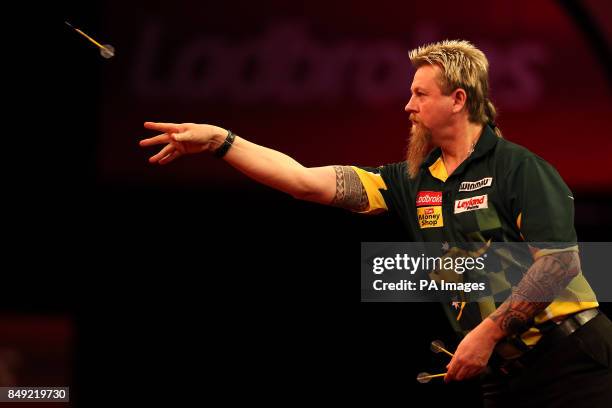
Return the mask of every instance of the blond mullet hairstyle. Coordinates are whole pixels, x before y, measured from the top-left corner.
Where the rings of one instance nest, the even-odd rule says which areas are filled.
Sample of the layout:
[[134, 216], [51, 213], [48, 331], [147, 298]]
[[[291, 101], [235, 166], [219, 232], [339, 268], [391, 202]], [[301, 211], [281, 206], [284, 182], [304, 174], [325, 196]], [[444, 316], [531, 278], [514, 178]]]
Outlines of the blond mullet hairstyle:
[[[416, 70], [426, 64], [435, 65], [441, 68], [442, 74], [438, 82], [444, 95], [448, 95], [458, 88], [464, 89], [467, 95], [466, 105], [470, 122], [484, 124], [494, 124], [497, 114], [497, 110], [489, 98], [488, 72], [489, 64], [485, 54], [469, 42], [464, 40], [446, 40], [441, 42], [424, 45], [409, 52], [409, 59]], [[495, 125], [494, 129], [498, 136], [502, 137], [500, 129]]]

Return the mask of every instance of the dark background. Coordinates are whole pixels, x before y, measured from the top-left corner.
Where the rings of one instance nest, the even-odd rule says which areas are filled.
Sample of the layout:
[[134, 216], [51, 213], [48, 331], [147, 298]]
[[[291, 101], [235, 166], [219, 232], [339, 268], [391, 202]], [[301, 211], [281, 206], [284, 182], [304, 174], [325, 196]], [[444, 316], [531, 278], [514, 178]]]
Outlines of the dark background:
[[[574, 192], [579, 241], [609, 241], [612, 173], [607, 169], [612, 152], [609, 116], [612, 111], [611, 80], [601, 53], [560, 2], [513, 2], [510, 6], [481, 1], [464, 3], [322, 2], [294, 5], [279, 1], [215, 3], [187, 1], [157, 3], [108, 1], [83, 4], [69, 2], [50, 12], [19, 20], [24, 46], [9, 59], [16, 76], [4, 79], [11, 96], [5, 151], [7, 289], [2, 300], [2, 327], [15, 336], [2, 347], [19, 352], [26, 363], [12, 370], [19, 384], [71, 385], [76, 406], [106, 405], [122, 399], [137, 401], [209, 399], [215, 394], [227, 402], [246, 401], [275, 404], [367, 402], [378, 406], [411, 405], [424, 398], [430, 405], [479, 406], [476, 384], [415, 383], [419, 371], [442, 372], [447, 360], [428, 351], [430, 340], [441, 338], [453, 349], [457, 344], [438, 304], [360, 303], [358, 271], [360, 242], [403, 240], [403, 233], [392, 216], [364, 217], [296, 200], [250, 181], [226, 164], [204, 156], [187, 157], [164, 168], [146, 163], [153, 150], [139, 149], [137, 141], [152, 134], [141, 127], [144, 121], [219, 123], [252, 141], [287, 153], [305, 165], [350, 164], [374, 165], [402, 160], [410, 123], [403, 109], [408, 99], [412, 73], [405, 53], [417, 45], [446, 38], [467, 38], [486, 51], [491, 63], [492, 97], [500, 109], [499, 124], [507, 138], [529, 148], [555, 165]], [[586, 27], [598, 28], [609, 45], [612, 10], [606, 1], [584, 1], [585, 9], [595, 18]], [[103, 60], [94, 46], [63, 24], [64, 19], [118, 51], [112, 60]], [[38, 350], [50, 350], [45, 364], [31, 357]], [[43, 28], [36, 35], [22, 32], [25, 26]]]

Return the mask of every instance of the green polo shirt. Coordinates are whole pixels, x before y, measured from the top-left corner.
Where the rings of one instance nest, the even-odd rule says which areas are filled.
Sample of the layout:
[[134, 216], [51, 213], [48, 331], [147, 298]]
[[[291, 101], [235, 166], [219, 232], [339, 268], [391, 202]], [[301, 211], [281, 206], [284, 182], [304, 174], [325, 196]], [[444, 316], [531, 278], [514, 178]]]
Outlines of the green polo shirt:
[[[529, 266], [540, 256], [559, 251], [578, 251], [574, 221], [573, 195], [556, 170], [544, 160], [521, 146], [498, 137], [489, 126], [485, 126], [472, 154], [448, 177], [439, 148], [431, 152], [422, 165], [419, 173], [415, 179], [408, 178], [406, 161], [377, 167], [354, 167], [368, 195], [369, 207], [363, 213], [372, 214], [388, 211], [395, 212], [401, 219], [408, 232], [406, 241], [453, 243], [523, 242], [548, 243], [537, 245], [541, 249], [525, 258], [519, 255], [500, 266], [490, 289], [497, 295], [511, 292]], [[536, 317], [535, 323], [539, 324], [551, 319], [559, 319], [568, 314], [598, 306], [593, 291], [581, 273], [573, 280], [558, 298]], [[485, 318], [500, 305], [490, 298], [468, 303], [461, 309], [446, 307], [447, 313], [456, 330], [464, 334]], [[538, 329], [532, 328], [521, 336], [526, 343], [531, 345], [541, 338]]]

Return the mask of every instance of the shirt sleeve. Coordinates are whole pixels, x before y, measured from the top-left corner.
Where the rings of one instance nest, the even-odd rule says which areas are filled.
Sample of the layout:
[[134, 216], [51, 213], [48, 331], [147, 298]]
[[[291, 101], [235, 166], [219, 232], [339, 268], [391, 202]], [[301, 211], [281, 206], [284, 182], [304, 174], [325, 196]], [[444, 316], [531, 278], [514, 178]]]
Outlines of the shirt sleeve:
[[367, 209], [362, 211], [357, 211], [358, 213], [367, 214], [377, 214], [388, 211], [389, 208], [386, 202], [382, 192], [388, 189], [387, 185], [384, 180], [381, 172], [384, 166], [375, 168], [369, 167], [363, 167], [351, 166], [356, 172], [367, 194], [369, 204]]
[[523, 239], [528, 242], [542, 243], [537, 247], [549, 250], [568, 248], [574, 246], [577, 238], [574, 226], [574, 199], [572, 193], [559, 174], [549, 163], [536, 156], [531, 156], [523, 159], [514, 172], [509, 178], [510, 184], [512, 212], [516, 218], [516, 224]]

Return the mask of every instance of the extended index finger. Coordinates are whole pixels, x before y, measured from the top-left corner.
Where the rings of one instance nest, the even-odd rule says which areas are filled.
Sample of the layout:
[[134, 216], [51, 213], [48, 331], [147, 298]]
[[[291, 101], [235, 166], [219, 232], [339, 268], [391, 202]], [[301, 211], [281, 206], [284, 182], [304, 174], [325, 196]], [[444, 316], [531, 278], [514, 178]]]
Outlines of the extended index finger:
[[169, 133], [176, 133], [180, 131], [179, 129], [179, 125], [174, 123], [151, 122], [145, 122], [144, 125], [145, 128], [153, 130], [156, 130]]

